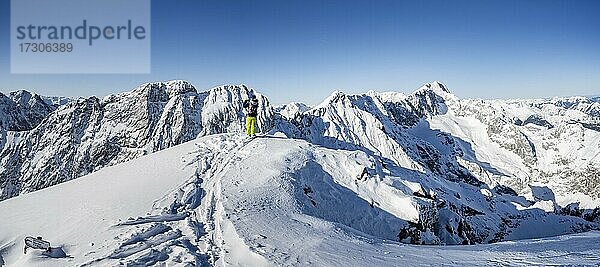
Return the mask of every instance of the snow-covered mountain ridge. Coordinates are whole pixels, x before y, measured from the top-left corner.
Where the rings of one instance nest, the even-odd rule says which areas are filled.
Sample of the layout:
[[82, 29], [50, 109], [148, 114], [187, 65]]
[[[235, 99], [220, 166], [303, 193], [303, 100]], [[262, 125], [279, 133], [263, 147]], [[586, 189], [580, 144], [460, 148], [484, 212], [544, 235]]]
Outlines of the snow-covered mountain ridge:
[[[88, 174], [101, 168], [119, 163], [209, 134], [243, 130], [242, 100], [254, 91], [244, 86], [224, 86], [198, 93], [193, 85], [184, 81], [170, 81], [144, 84], [130, 92], [107, 96], [102, 99], [94, 97], [77, 99], [61, 106], [48, 106], [37, 94], [28, 101], [19, 100], [29, 105], [15, 105], [10, 102], [1, 106], [5, 113], [1, 117], [5, 139], [0, 157], [0, 199], [6, 199], [24, 192], [34, 191]], [[258, 94], [261, 105], [259, 129], [270, 128], [270, 118], [273, 113], [265, 96]]]
[[[526, 199], [436, 177], [406, 169], [359, 150], [330, 149], [298, 139], [290, 139], [279, 133], [250, 141], [236, 133], [207, 136], [114, 166], [108, 167], [81, 178], [1, 202], [0, 235], [0, 264], [11, 266], [112, 266], [116, 265], [147, 266], [151, 265], [188, 266], [394, 266], [402, 265], [417, 266], [445, 265], [458, 266], [521, 265], [593, 265], [599, 263], [598, 231], [550, 238], [470, 246], [417, 246], [401, 244], [397, 241], [420, 243], [471, 243], [551, 236], [594, 229], [596, 224], [579, 218], [544, 211], [551, 196], [543, 187], [535, 187], [535, 202], [532, 206]], [[49, 254], [34, 249], [23, 254], [22, 241], [26, 235], [38, 235], [51, 242], [54, 251], [62, 252]]]
[[[528, 184], [536, 182], [551, 183], [558, 191], [583, 193], [597, 199], [600, 195], [598, 183], [592, 178], [598, 176], [598, 139], [600, 102], [595, 98], [577, 97], [527, 100], [497, 100], [457, 99], [443, 83], [431, 82], [408, 95], [394, 92], [380, 93], [372, 91], [362, 95], [347, 95], [342, 92], [335, 92], [322, 103], [311, 109], [300, 103], [285, 105], [274, 112], [267, 99], [261, 95], [262, 108], [259, 125], [265, 131], [274, 127], [293, 137], [303, 138], [322, 145], [339, 147], [356, 146], [366, 149], [399, 163], [403, 167], [423, 171], [428, 170], [455, 180], [461, 177], [473, 183], [481, 182], [506, 185], [517, 191], [527, 190]], [[163, 83], [147, 83], [129, 92], [105, 97], [101, 100], [94, 97], [76, 100], [61, 106], [48, 104], [43, 97], [23, 91], [12, 92], [9, 97], [4, 96], [2, 121], [3, 151], [1, 157], [0, 187], [3, 199], [75, 178], [93, 171], [178, 144], [206, 134], [243, 131], [243, 115], [240, 102], [254, 91], [244, 86], [221, 86], [199, 94], [189, 82], [177, 80]], [[470, 129], [472, 118], [485, 126], [485, 144], [476, 141], [473, 136], [461, 136], [460, 129]], [[499, 152], [495, 159], [486, 160], [483, 165], [475, 159], [493, 151]], [[509, 165], [503, 172], [489, 171], [487, 165]], [[575, 146], [568, 146], [565, 142], [581, 141]], [[472, 173], [465, 168], [482, 169]], [[467, 151], [469, 155], [455, 157]]]
[[[335, 92], [319, 105], [311, 108], [299, 103], [272, 108], [267, 98], [259, 94], [260, 103], [259, 126], [261, 132], [273, 134], [278, 132], [289, 138], [305, 140], [310, 144], [341, 153], [334, 162], [342, 162], [350, 155], [343, 151], [363, 152], [361, 163], [335, 176], [336, 166], [309, 158], [297, 164], [319, 165], [324, 171], [318, 175], [333, 176], [335, 183], [353, 191], [372, 208], [379, 208], [392, 215], [387, 220], [398, 221], [388, 226], [377, 221], [386, 231], [361, 224], [353, 217], [345, 219], [343, 214], [327, 215], [328, 210], [303, 211], [380, 238], [420, 244], [467, 244], [556, 235], [597, 229], [600, 212], [598, 173], [600, 142], [597, 120], [598, 100], [579, 97], [538, 100], [495, 100], [459, 99], [443, 84], [434, 81], [407, 95], [395, 92], [380, 93], [373, 91], [357, 95]], [[101, 169], [208, 135], [243, 131], [242, 101], [255, 91], [244, 86], [222, 86], [201, 93], [185, 80], [145, 84], [129, 92], [98, 98], [77, 99], [51, 110], [35, 125], [22, 131], [6, 130], [7, 141], [1, 154], [0, 185], [4, 199], [74, 179]], [[331, 203], [339, 201], [322, 194], [323, 184], [312, 185], [307, 181], [304, 195], [312, 202]], [[547, 226], [542, 221], [551, 223], [548, 230], [526, 234], [521, 225]], [[357, 185], [363, 180], [369, 185], [365, 189]], [[336, 205], [334, 209], [347, 210]], [[551, 224], [562, 219], [559, 225]]]
[[599, 174], [600, 158], [600, 117], [597, 113], [600, 103], [590, 99], [580, 97], [564, 99], [555, 98], [548, 100], [501, 100], [459, 99], [450, 93], [443, 84], [436, 82], [426, 85], [408, 96], [398, 93], [380, 93], [372, 92], [362, 95], [346, 95], [338, 91], [312, 110], [285, 117], [280, 130], [291, 136], [307, 139], [325, 146], [345, 147], [355, 145], [392, 160], [407, 168], [446, 176], [452, 180], [462, 179], [469, 183], [483, 182], [492, 186], [506, 185], [521, 193], [526, 193], [529, 184], [538, 182], [548, 184], [562, 193], [575, 192], [584, 193], [594, 198], [600, 198], [600, 184], [596, 180]]

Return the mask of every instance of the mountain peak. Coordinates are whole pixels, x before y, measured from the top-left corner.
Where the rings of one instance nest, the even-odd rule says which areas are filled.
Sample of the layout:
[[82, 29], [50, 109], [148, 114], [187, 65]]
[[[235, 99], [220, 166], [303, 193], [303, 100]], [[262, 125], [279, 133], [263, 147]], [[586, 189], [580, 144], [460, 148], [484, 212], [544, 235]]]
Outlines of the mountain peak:
[[336, 103], [337, 102], [344, 98], [346, 95], [344, 92], [337, 90], [333, 92], [327, 97], [327, 98], [315, 107], [315, 108], [324, 107], [330, 104]]
[[447, 87], [446, 85], [441, 82], [437, 81], [432, 81], [434, 82], [430, 82], [423, 85], [419, 90], [431, 90], [437, 93], [438, 92], [447, 94], [451, 94], [451, 93]]
[[248, 93], [249, 92], [253, 92], [255, 91], [247, 86], [248, 85], [242, 84], [237, 85], [233, 84], [224, 84], [212, 88], [208, 91], [213, 91], [224, 90], [228, 91], [233, 90], [241, 90]]
[[195, 92], [196, 90], [194, 86], [190, 82], [183, 80], [172, 80], [164, 82], [166, 84], [167, 88], [178, 89], [182, 90], [186, 92], [193, 91]]
[[446, 85], [441, 82], [437, 81], [433, 81], [425, 84], [410, 95], [416, 96], [414, 95], [436, 95], [442, 98], [446, 102], [453, 102], [458, 101], [458, 97], [451, 92]]
[[34, 94], [26, 90], [20, 89], [22, 90], [19, 90], [13, 91], [9, 93], [10, 98], [16, 103], [19, 104], [24, 104], [30, 101], [31, 98], [36, 98], [38, 97], [37, 94]]
[[[197, 93], [196, 88], [190, 83], [186, 81], [182, 80], [170, 80], [172, 81], [160, 82], [152, 82], [143, 84], [137, 88], [132, 91], [133, 94], [141, 95], [146, 98], [150, 101], [166, 101], [169, 99], [178, 95], [189, 93]], [[128, 91], [126, 94], [130, 94]]]

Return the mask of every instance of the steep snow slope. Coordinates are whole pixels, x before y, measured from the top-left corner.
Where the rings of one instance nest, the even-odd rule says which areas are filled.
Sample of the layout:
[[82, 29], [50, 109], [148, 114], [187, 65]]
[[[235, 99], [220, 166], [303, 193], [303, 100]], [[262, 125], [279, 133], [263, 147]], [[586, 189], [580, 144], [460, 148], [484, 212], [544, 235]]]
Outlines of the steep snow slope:
[[[104, 169], [79, 179], [0, 202], [0, 261], [9, 266], [30, 266], [73, 265], [100, 266], [123, 264], [150, 264], [165, 263], [169, 266], [201, 265], [268, 266], [362, 266], [433, 265], [446, 264], [455, 266], [501, 264], [515, 265], [580, 264], [599, 264], [600, 234], [596, 232], [545, 239], [460, 247], [437, 247], [406, 245], [396, 242], [400, 230], [404, 225], [419, 224], [425, 206], [434, 201], [426, 197], [428, 185], [441, 184], [463, 194], [462, 200], [448, 198], [448, 204], [478, 204], [483, 194], [473, 188], [378, 163], [378, 159], [361, 151], [333, 150], [313, 145], [301, 140], [291, 140], [278, 135], [259, 138], [249, 142], [239, 135], [225, 134], [205, 137], [115, 166]], [[554, 235], [573, 232], [572, 226], [585, 224], [581, 219], [544, 213], [536, 209], [508, 209], [505, 196], [495, 195], [483, 206], [492, 205], [506, 213], [520, 217], [523, 224], [514, 226], [519, 238]], [[64, 258], [49, 258], [37, 250], [22, 254], [22, 240], [26, 235], [42, 236], [69, 256]], [[438, 221], [453, 227], [452, 219], [438, 213]], [[436, 239], [435, 228], [422, 238]], [[459, 238], [448, 233], [445, 238]], [[479, 214], [474, 216], [494, 218]]]
[[[378, 93], [372, 91], [362, 95], [347, 95], [341, 92], [335, 92], [321, 104], [297, 116], [292, 120], [286, 119], [284, 123], [277, 123], [278, 129], [287, 135], [308, 140], [313, 143], [333, 148], [355, 148], [390, 160], [404, 168], [445, 177], [450, 180], [477, 184], [481, 183], [469, 171], [455, 159], [458, 152], [451, 142], [441, 147], [435, 147], [422, 137], [420, 132], [416, 134], [408, 130], [415, 125], [424, 117], [437, 115], [447, 112], [447, 107], [444, 100], [440, 94], [448, 94], [445, 87], [441, 87], [432, 89], [425, 87], [407, 96], [400, 93]], [[440, 137], [452, 142], [452, 138], [441, 133], [437, 133]]]
[[[227, 132], [239, 132], [243, 130], [243, 122], [242, 101], [255, 91], [244, 86], [221, 86], [199, 94], [190, 83], [183, 81], [170, 81], [144, 84], [130, 92], [107, 96], [102, 99], [94, 97], [78, 99], [60, 107], [45, 117], [41, 116], [44, 120], [33, 128], [28, 126], [25, 131], [12, 133], [0, 156], [0, 201], [26, 192], [30, 192], [76, 178], [109, 166], [185, 142], [204, 135]], [[262, 132], [271, 127], [272, 109], [266, 97], [258, 94], [260, 106], [258, 126]], [[40, 97], [35, 105], [44, 107], [45, 103]], [[0, 119], [12, 119], [0, 113]], [[31, 103], [20, 96], [20, 102]]]
[[[450, 93], [446, 86], [437, 81], [426, 85], [409, 95], [392, 92], [383, 93], [371, 92], [359, 95], [349, 95], [336, 91], [322, 103], [307, 111], [276, 117], [276, 127], [287, 135], [332, 148], [344, 149], [353, 148], [387, 159], [404, 168], [444, 178], [451, 181], [462, 182], [480, 187], [488, 187], [497, 193], [531, 196], [531, 185], [550, 186], [556, 197], [551, 199], [563, 207], [579, 202], [580, 213], [590, 220], [596, 220], [600, 212], [597, 208], [600, 203], [600, 184], [597, 180], [600, 163], [600, 119], [595, 112], [598, 102], [587, 98], [556, 98], [549, 100], [495, 100], [459, 99]], [[574, 213], [557, 206], [556, 212]]]
[[[186, 168], [186, 160], [194, 150], [194, 143], [192, 142], [115, 166], [109, 167], [79, 179], [1, 202], [0, 207], [0, 256], [9, 266], [72, 266], [84, 263], [86, 259], [94, 257], [96, 252], [110, 248], [115, 241], [114, 237], [122, 230], [116, 225], [132, 216], [143, 216], [152, 206], [155, 200], [164, 196], [194, 174], [194, 166]], [[61, 248], [73, 258], [54, 259], [45, 257], [33, 251], [24, 256], [23, 251], [23, 238], [28, 235], [41, 236], [50, 241], [53, 248]]]

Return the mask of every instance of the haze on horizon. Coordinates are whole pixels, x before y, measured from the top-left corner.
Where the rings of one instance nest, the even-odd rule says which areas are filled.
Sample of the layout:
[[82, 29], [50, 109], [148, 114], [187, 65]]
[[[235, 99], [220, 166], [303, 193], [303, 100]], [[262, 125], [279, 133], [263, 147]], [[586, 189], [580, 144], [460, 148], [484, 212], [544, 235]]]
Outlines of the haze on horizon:
[[[427, 82], [437, 80], [445, 83], [453, 93], [462, 98], [542, 98], [555, 96], [600, 95], [600, 37], [598, 33], [600, 2], [594, 1], [417, 1], [340, 1], [324, 3], [320, 1], [263, 1], [250, 3], [245, 1], [212, 2], [154, 0], [152, 4], [152, 74], [59, 74], [10, 74], [9, 38], [0, 38], [0, 92], [25, 89], [46, 95], [75, 96], [101, 96], [130, 90], [145, 82], [179, 79], [190, 81], [201, 91], [223, 84], [246, 84], [266, 94], [276, 104], [299, 101], [315, 105], [335, 90], [359, 94], [368, 90], [411, 92]], [[0, 36], [10, 36], [10, 1], [0, 1]]]

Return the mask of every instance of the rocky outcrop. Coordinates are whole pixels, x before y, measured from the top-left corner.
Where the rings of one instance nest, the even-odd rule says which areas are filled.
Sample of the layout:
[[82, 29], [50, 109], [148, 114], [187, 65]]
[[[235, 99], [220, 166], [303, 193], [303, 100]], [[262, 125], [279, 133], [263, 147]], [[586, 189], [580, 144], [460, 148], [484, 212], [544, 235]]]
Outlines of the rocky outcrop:
[[[23, 107], [23, 112], [14, 112], [14, 117], [2, 116], [8, 129], [16, 132], [11, 133], [13, 142], [6, 145], [0, 157], [2, 168], [0, 172], [0, 199], [10, 198], [21, 193], [34, 191], [82, 176], [102, 168], [116, 164], [176, 145], [204, 135], [228, 132], [239, 132], [243, 130], [243, 118], [242, 101], [256, 92], [244, 86], [224, 86], [215, 88], [206, 92], [197, 92], [194, 86], [184, 81], [171, 81], [144, 84], [130, 92], [107, 96], [102, 99], [94, 97], [78, 99], [59, 107], [55, 111], [37, 96], [32, 102], [24, 99], [33, 99], [21, 93], [13, 105], [13, 109]], [[264, 131], [272, 126], [272, 109], [266, 97], [256, 93], [259, 97], [260, 111], [259, 129]], [[23, 103], [29, 104], [26, 108]]]

